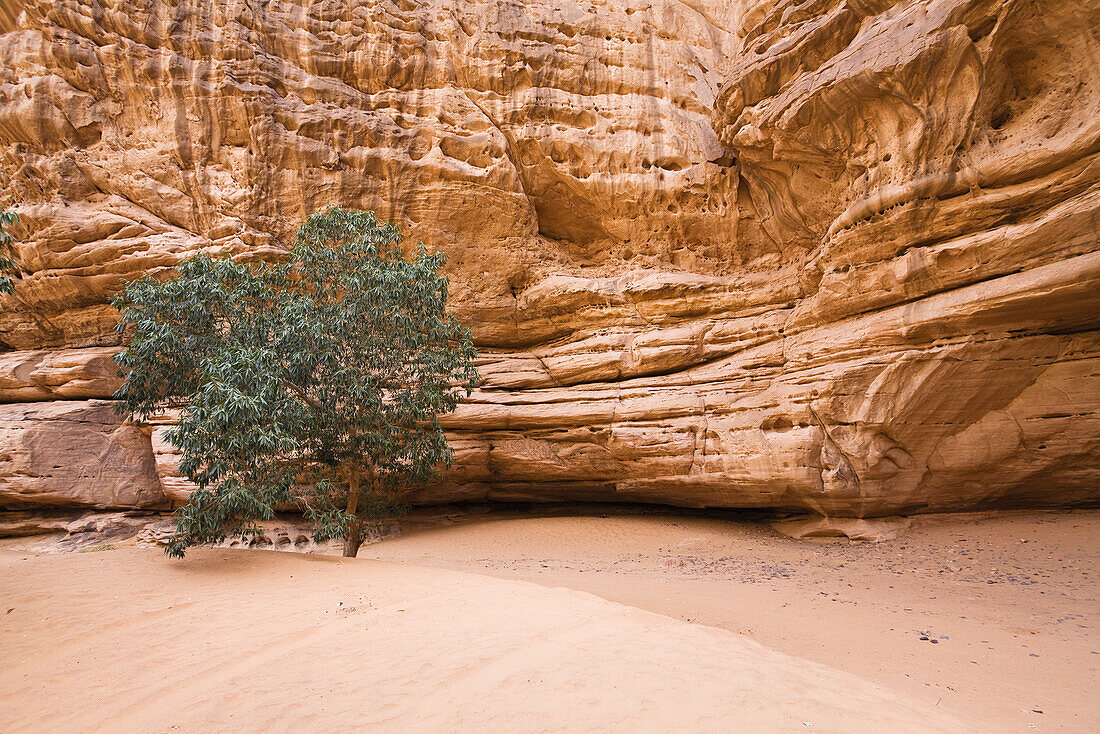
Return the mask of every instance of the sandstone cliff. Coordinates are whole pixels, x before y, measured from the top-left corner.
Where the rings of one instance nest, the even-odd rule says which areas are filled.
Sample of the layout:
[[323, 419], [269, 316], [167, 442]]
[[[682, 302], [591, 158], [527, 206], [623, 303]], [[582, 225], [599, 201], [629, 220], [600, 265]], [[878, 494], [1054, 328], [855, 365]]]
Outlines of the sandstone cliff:
[[284, 249], [303, 215], [330, 202], [375, 210], [448, 256], [455, 303], [482, 346], [484, 385], [446, 424], [456, 445], [456, 467], [419, 499], [631, 500], [691, 506], [766, 507], [852, 516], [991, 507], [1073, 505], [1100, 497], [1100, 3], [1039, 0], [743, 0], [445, 1], [25, 0], [0, 10], [0, 203], [21, 213], [19, 258], [26, 271], [13, 296], [0, 297], [0, 390], [0, 466], [0, 507], [51, 503], [153, 508], [187, 496], [169, 445], [110, 417], [114, 313], [105, 301], [126, 278], [165, 270], [196, 250], [263, 258]]

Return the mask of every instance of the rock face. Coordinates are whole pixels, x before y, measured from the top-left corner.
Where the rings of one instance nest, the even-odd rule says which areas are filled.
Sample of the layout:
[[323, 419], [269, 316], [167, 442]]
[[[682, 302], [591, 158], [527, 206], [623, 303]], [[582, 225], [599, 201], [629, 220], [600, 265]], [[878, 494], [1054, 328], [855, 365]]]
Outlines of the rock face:
[[[448, 256], [454, 304], [482, 347], [484, 385], [448, 420], [457, 465], [417, 501], [473, 499], [628, 500], [692, 506], [767, 507], [854, 518], [919, 511], [1079, 504], [1100, 501], [1100, 64], [1100, 4], [1029, 0], [945, 0], [481, 2], [319, 2], [27, 0], [0, 15], [0, 204], [18, 208], [22, 280], [0, 309], [0, 401], [37, 401], [4, 408], [0, 500], [144, 506], [187, 497], [170, 446], [128, 427], [96, 428], [96, 441], [111, 446], [121, 430], [135, 459], [122, 469], [109, 452], [66, 456], [67, 431], [88, 431], [86, 422], [51, 417], [87, 404], [44, 401], [107, 398], [118, 383], [107, 359], [119, 342], [108, 298], [125, 279], [166, 270], [198, 249], [246, 258], [272, 256], [286, 247], [303, 215], [328, 203], [374, 209]], [[75, 486], [71, 477], [29, 479], [21, 462], [35, 430], [50, 430], [59, 467], [116, 479]]]
[[170, 506], [158, 479], [148, 432], [131, 424], [123, 423], [108, 401], [59, 401], [0, 406], [0, 506], [42, 505], [89, 505], [120, 508], [165, 507]]

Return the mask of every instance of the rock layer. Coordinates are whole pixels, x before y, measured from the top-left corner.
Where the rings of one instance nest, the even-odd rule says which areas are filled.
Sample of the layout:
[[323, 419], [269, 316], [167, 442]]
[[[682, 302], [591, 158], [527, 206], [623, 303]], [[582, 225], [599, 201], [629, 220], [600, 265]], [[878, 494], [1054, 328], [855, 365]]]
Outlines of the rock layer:
[[[455, 306], [483, 349], [483, 386], [447, 421], [457, 464], [417, 502], [477, 499], [631, 500], [691, 506], [764, 507], [858, 517], [921, 511], [1081, 504], [1100, 500], [1100, 70], [1100, 4], [1026, 0], [831, 0], [824, 2], [385, 2], [362, 6], [333, 2], [121, 2], [28, 0], [14, 13], [0, 13], [0, 203], [18, 208], [22, 281], [0, 310], [0, 401], [16, 402], [0, 450], [16, 457], [59, 400], [107, 398], [118, 384], [107, 360], [119, 342], [107, 298], [129, 277], [163, 273], [195, 250], [264, 259], [286, 248], [301, 217], [329, 202], [376, 210], [448, 256]], [[0, 462], [0, 503], [49, 502], [136, 506], [187, 498], [171, 449], [155, 436], [130, 472], [140, 490], [73, 489], [71, 479], [27, 481], [18, 461]], [[98, 454], [80, 459], [84, 471], [110, 463]]]
[[0, 406], [0, 503], [4, 506], [37, 505], [92, 505], [101, 508], [161, 508], [170, 506], [157, 475], [148, 432], [142, 428], [123, 422], [110, 403], [103, 401], [59, 401]]

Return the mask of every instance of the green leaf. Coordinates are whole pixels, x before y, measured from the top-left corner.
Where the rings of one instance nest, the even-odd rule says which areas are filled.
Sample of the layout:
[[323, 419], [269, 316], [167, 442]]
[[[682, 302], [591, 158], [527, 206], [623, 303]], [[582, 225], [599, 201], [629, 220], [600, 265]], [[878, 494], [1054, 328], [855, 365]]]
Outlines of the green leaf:
[[369, 212], [332, 207], [306, 218], [284, 263], [244, 264], [199, 254], [182, 263], [176, 276], [159, 282], [148, 276], [128, 284], [112, 304], [122, 312], [118, 329], [132, 340], [116, 360], [129, 376], [116, 394], [121, 412], [141, 421], [170, 408], [181, 412], [167, 439], [182, 452], [180, 468], [199, 488], [177, 515], [177, 533], [167, 552], [180, 557], [190, 545], [215, 542], [273, 516], [277, 507], [291, 502], [316, 523], [319, 539], [357, 533], [363, 521], [400, 512], [408, 491], [429, 481], [453, 456], [437, 417], [453, 410], [478, 381], [471, 333], [446, 310], [447, 280], [439, 273], [445, 258], [419, 244], [410, 260], [400, 248], [400, 230]]

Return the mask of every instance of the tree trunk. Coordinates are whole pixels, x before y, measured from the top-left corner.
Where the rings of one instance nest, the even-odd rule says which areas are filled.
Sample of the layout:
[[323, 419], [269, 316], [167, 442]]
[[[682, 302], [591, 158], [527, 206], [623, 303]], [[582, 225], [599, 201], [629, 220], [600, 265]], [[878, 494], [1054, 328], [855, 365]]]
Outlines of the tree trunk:
[[356, 557], [362, 541], [359, 523], [357, 519], [353, 525], [346, 529], [344, 535], [343, 556], [351, 558]]
[[348, 468], [349, 493], [346, 511], [348, 515], [353, 518], [345, 529], [343, 553], [343, 557], [356, 557], [362, 541], [360, 521], [356, 515], [360, 489], [359, 467], [351, 464]]

